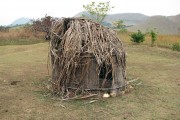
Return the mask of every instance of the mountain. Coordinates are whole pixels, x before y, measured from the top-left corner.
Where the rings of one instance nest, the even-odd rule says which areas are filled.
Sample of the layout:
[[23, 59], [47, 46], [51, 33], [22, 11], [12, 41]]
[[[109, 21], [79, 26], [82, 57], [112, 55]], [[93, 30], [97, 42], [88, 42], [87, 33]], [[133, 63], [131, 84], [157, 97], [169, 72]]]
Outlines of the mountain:
[[79, 14], [74, 15], [74, 17], [82, 17], [82, 15], [88, 15], [89, 17], [89, 13], [87, 11], [83, 11], [81, 12], [77, 13]]
[[[143, 14], [137, 13], [122, 13], [118, 14], [108, 14], [105, 18], [102, 24], [109, 27], [112, 27], [113, 22], [120, 20], [123, 20], [125, 25], [127, 26], [128, 31], [136, 32], [137, 30], [141, 30], [142, 32], [146, 32], [150, 30], [156, 29], [156, 31], [160, 34], [176, 34], [180, 35], [180, 14], [173, 16], [148, 16]], [[11, 25], [12, 26], [20, 25], [25, 24], [30, 22], [30, 19], [28, 18], [23, 17], [14, 21]], [[85, 11], [84, 11], [75, 15], [74, 17], [80, 17], [84, 14], [88, 16], [89, 16], [89, 13]]]
[[[105, 17], [104, 22], [106, 23], [110, 23], [111, 25], [114, 21], [123, 20], [125, 25], [135, 25], [142, 22], [143, 21], [149, 18], [150, 17], [143, 14], [137, 13], [120, 13], [118, 14], [109, 14]], [[83, 14], [89, 16], [89, 13], [85, 11], [84, 11], [82, 12], [81, 12], [75, 15], [74, 17], [81, 17]]]
[[20, 18], [16, 20], [11, 23], [11, 26], [20, 25], [26, 24], [30, 22], [30, 19], [28, 18], [23, 17], [21, 18]]
[[[180, 31], [178, 30], [179, 26], [177, 21], [177, 24], [175, 21], [178, 19], [174, 19], [172, 16], [170, 20], [169, 17], [163, 16], [153, 16], [148, 19], [144, 21], [143, 22], [136, 25], [128, 28], [129, 31], [133, 31], [134, 32], [138, 30], [141, 30], [142, 32], [146, 32], [150, 30], [154, 30], [155, 28], [155, 32], [156, 31], [160, 34], [180, 34]], [[174, 21], [172, 20], [173, 18], [174, 20]]]
[[111, 23], [115, 21], [122, 20], [123, 20], [125, 25], [135, 25], [140, 23], [148, 19], [150, 17], [143, 14], [137, 13], [123, 13], [121, 14], [111, 14], [107, 15], [105, 19], [103, 20], [110, 23]]
[[[137, 13], [122, 13], [120, 14], [108, 14], [105, 18], [103, 22], [103, 25], [110, 27], [112, 27], [113, 22], [120, 20], [123, 20], [125, 25], [126, 25], [128, 30], [134, 32], [138, 31], [136, 30], [142, 30], [140, 31], [147, 32], [149, 30], [157, 29], [155, 30], [160, 34], [176, 34], [180, 35], [180, 14], [173, 16], [148, 16], [143, 14]], [[90, 15], [87, 12], [83, 11], [74, 16], [75, 17], [80, 17], [83, 15], [81, 14]]]
[[180, 25], [180, 14], [173, 16], [168, 16], [168, 18], [177, 24], [178, 24], [179, 27]]

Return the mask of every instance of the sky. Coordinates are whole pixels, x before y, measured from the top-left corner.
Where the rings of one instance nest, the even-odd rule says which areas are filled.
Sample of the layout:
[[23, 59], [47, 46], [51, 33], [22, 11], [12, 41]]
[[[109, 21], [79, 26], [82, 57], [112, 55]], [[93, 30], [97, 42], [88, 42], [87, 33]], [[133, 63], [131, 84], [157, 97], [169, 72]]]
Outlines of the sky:
[[158, 15], [163, 15], [168, 16], [180, 14], [180, 0], [1, 0], [0, 3], [0, 25], [8, 25], [12, 23], [15, 20], [22, 17], [27, 17], [32, 19], [34, 18], [35, 19], [43, 17], [47, 14], [53, 17], [72, 17], [78, 13], [82, 11], [84, 11], [83, 5], [86, 5], [92, 2], [97, 2], [95, 3], [101, 2], [105, 2], [110, 1], [110, 5], [115, 7], [109, 12], [109, 14], [124, 13], [141, 13], [149, 16]]

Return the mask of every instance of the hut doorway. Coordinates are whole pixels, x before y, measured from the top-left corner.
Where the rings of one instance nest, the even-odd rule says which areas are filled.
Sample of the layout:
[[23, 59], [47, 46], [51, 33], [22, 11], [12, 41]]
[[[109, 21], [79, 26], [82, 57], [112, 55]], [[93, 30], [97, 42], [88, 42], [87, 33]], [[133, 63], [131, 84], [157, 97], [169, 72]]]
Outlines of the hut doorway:
[[105, 64], [104, 62], [100, 68], [99, 79], [99, 84], [100, 86], [98, 87], [103, 88], [111, 88], [112, 84], [113, 77], [112, 74], [112, 65], [105, 65]]

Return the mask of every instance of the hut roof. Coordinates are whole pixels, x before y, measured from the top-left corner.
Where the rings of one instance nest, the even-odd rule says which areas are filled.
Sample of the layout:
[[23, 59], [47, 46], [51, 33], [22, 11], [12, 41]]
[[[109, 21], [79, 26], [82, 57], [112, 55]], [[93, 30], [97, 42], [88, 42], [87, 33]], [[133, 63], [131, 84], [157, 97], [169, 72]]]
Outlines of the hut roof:
[[63, 56], [70, 60], [71, 60], [76, 57], [77, 58], [82, 53], [89, 53], [93, 54], [97, 61], [100, 66], [104, 61], [109, 60], [112, 56], [113, 55], [117, 56], [118, 61], [120, 62], [120, 60], [121, 56], [124, 51], [122, 44], [122, 43], [118, 38], [113, 30], [103, 26], [98, 23], [95, 22], [88, 19], [78, 18], [64, 18], [55, 22], [52, 27], [51, 34], [51, 47], [54, 52], [53, 53], [57, 50], [62, 54], [58, 54], [58, 56]]

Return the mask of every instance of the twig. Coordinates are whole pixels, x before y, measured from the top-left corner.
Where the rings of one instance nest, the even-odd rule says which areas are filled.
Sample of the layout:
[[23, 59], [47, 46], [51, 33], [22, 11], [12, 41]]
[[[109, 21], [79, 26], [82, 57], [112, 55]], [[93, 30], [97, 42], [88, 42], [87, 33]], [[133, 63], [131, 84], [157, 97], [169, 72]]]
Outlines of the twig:
[[[86, 89], [83, 90], [87, 91], [102, 91], [113, 90], [120, 89], [128, 86], [126, 84], [125, 86], [121, 86], [114, 88], [96, 88]], [[77, 89], [79, 88], [68, 87], [68, 89], [78, 90]]]
[[97, 96], [97, 94], [89, 94], [91, 95], [79, 96], [78, 96], [70, 98], [62, 99], [63, 100], [77, 100], [86, 99]]
[[91, 104], [97, 102], [99, 100], [92, 100], [86, 103], [84, 104]]
[[138, 78], [128, 81], [127, 82], [129, 83], [134, 82], [138, 80], [139, 80], [139, 76]]
[[106, 114], [112, 114], [103, 110], [100, 110], [95, 112], [102, 112]]
[[137, 83], [139, 84], [135, 84], [138, 85], [142, 85], [142, 82]]

